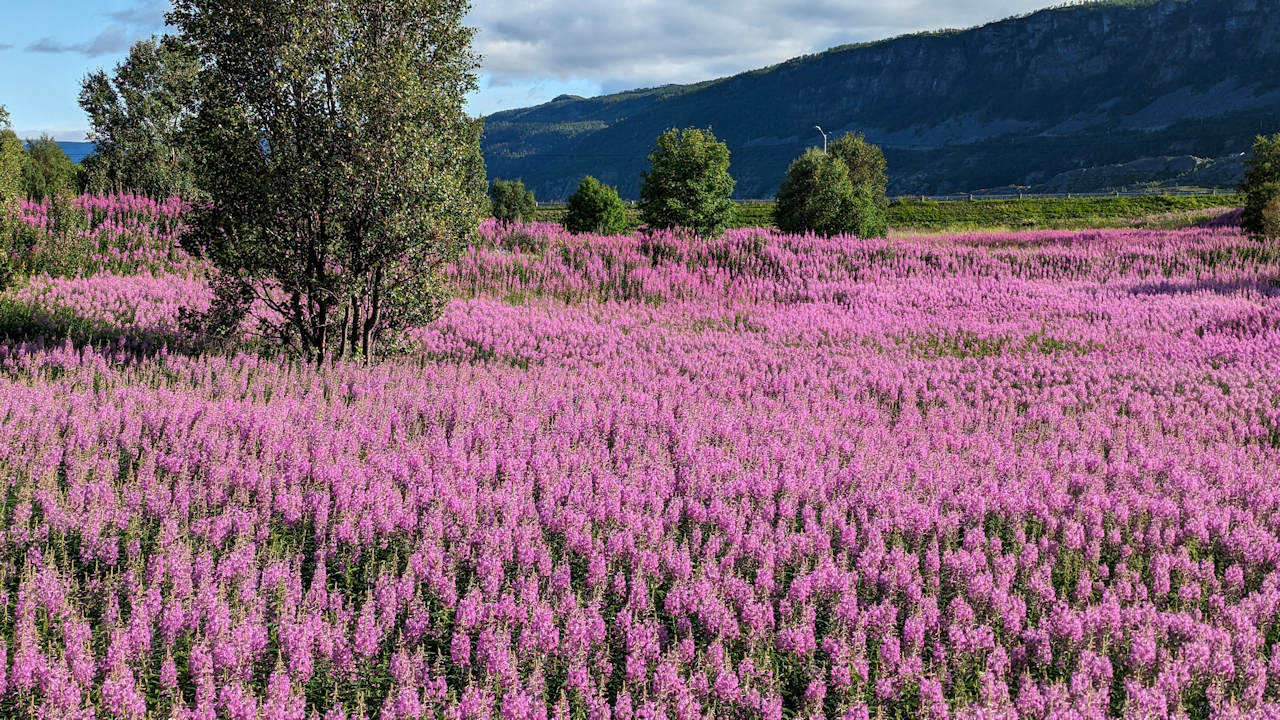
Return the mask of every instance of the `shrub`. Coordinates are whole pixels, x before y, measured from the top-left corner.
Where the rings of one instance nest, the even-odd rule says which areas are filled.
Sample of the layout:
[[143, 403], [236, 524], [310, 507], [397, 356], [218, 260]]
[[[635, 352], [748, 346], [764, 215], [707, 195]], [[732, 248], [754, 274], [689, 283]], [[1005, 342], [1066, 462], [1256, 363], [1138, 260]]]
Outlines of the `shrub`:
[[777, 227], [786, 233], [801, 233], [810, 232], [829, 236], [853, 232], [856, 221], [854, 214], [854, 190], [845, 165], [840, 160], [817, 149], [811, 149], [792, 163], [778, 191], [774, 213]]
[[736, 219], [737, 207], [731, 198], [736, 184], [729, 173], [730, 155], [727, 145], [717, 140], [710, 129], [685, 128], [669, 130], [658, 138], [648, 158], [650, 168], [642, 174], [639, 208], [643, 222], [656, 229], [683, 228], [693, 230], [703, 236], [717, 236]]
[[1262, 220], [1261, 225], [1261, 234], [1266, 237], [1273, 238], [1280, 238], [1280, 187], [1274, 189], [1274, 196], [1263, 209], [1261, 215]]
[[839, 158], [812, 148], [792, 163], [778, 193], [775, 209], [775, 223], [781, 231], [792, 233], [811, 232], [826, 236], [849, 234], [865, 237], [881, 237], [887, 234], [887, 214], [878, 202], [874, 191], [864, 185], [856, 186], [850, 180], [847, 166]]
[[1241, 222], [1242, 228], [1250, 234], [1275, 238], [1280, 238], [1273, 221], [1268, 228], [1267, 215], [1274, 217], [1274, 208], [1268, 213], [1268, 209], [1275, 201], [1280, 200], [1280, 133], [1269, 137], [1260, 136], [1255, 140], [1250, 157], [1246, 161], [1245, 177], [1240, 189], [1246, 196]]
[[498, 179], [493, 181], [489, 189], [492, 217], [504, 222], [528, 222], [533, 221], [537, 206], [534, 194], [526, 188], [521, 180], [510, 181]]
[[603, 235], [612, 235], [624, 233], [628, 226], [625, 206], [619, 197], [616, 188], [601, 183], [592, 176], [586, 176], [581, 181], [576, 192], [569, 198], [564, 223], [566, 229], [575, 233], [593, 232]]
[[887, 163], [881, 148], [866, 141], [863, 133], [848, 133], [830, 144], [828, 153], [841, 160], [847, 168], [849, 179], [854, 188], [864, 187], [868, 190], [871, 198], [876, 205], [882, 208], [887, 207]]

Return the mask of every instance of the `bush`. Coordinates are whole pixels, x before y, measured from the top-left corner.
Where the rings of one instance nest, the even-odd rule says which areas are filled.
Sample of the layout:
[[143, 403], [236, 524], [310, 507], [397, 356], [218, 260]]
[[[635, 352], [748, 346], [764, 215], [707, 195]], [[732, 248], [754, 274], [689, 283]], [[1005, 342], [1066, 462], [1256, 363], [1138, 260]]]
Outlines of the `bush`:
[[1243, 230], [1253, 235], [1280, 238], [1274, 220], [1268, 223], [1268, 214], [1274, 219], [1275, 211], [1272, 205], [1280, 199], [1280, 133], [1270, 137], [1260, 136], [1254, 142], [1251, 154], [1246, 163], [1245, 177], [1241, 187], [1246, 196], [1241, 222]]
[[500, 221], [507, 222], [528, 222], [533, 221], [537, 206], [534, 194], [526, 188], [521, 180], [510, 181], [501, 179], [492, 181], [489, 191], [492, 216]]
[[582, 179], [576, 192], [569, 198], [564, 223], [566, 229], [575, 233], [593, 232], [603, 235], [614, 235], [626, 232], [628, 225], [626, 209], [615, 188], [601, 183], [592, 176], [587, 176]]
[[1262, 210], [1261, 234], [1266, 237], [1273, 238], [1280, 238], [1280, 187], [1277, 187], [1273, 198]]
[[801, 233], [810, 232], [829, 236], [852, 232], [856, 222], [854, 215], [854, 190], [845, 165], [840, 160], [817, 149], [811, 149], [792, 163], [778, 191], [774, 213], [777, 227], [785, 233]]
[[881, 237], [887, 234], [887, 216], [874, 190], [864, 185], [857, 186], [850, 179], [847, 166], [840, 158], [812, 148], [792, 163], [778, 193], [775, 208], [775, 222], [780, 230], [790, 233], [811, 232], [822, 235], [852, 234], [861, 237]]
[[863, 133], [848, 133], [829, 145], [829, 154], [839, 159], [846, 165], [850, 182], [854, 188], [864, 187], [868, 189], [872, 200], [881, 208], [887, 208], [887, 163], [881, 148], [866, 141]]
[[639, 206], [642, 220], [651, 227], [659, 229], [682, 228], [693, 230], [703, 236], [717, 236], [735, 220], [738, 208], [731, 198], [736, 184], [729, 173], [730, 155], [727, 145], [717, 140], [710, 129], [687, 128], [683, 130], [672, 129], [660, 136], [648, 157], [650, 169], [642, 174]]

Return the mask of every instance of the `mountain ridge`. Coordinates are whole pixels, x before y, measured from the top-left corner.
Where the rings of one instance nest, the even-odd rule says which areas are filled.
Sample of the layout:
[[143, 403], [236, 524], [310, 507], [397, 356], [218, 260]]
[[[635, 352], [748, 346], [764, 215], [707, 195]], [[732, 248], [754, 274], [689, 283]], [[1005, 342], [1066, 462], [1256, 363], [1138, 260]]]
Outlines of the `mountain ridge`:
[[671, 126], [709, 126], [731, 146], [740, 197], [772, 197], [789, 161], [820, 141], [813, 124], [838, 132], [861, 130], [884, 148], [890, 161], [891, 193], [931, 194], [1010, 186], [1031, 187], [1074, 171], [1170, 156], [1222, 159], [1246, 150], [1253, 136], [1280, 124], [1280, 0], [1143, 0], [1070, 5], [1038, 11], [963, 30], [932, 31], [837, 47], [735, 75], [684, 85], [667, 85], [584, 99], [562, 97], [537, 106], [495, 113], [487, 118], [484, 152], [492, 177], [521, 177], [542, 199], [563, 199], [586, 173], [618, 186], [624, 196], [635, 198], [645, 155], [655, 136]]

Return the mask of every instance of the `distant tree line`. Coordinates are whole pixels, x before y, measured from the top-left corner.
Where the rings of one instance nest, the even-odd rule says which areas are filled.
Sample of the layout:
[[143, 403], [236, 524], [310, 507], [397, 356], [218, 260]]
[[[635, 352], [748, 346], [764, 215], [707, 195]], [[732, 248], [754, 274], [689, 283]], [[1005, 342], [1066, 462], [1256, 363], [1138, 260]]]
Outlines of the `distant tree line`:
[[[786, 232], [834, 235], [884, 236], [887, 232], [887, 165], [882, 151], [859, 134], [851, 133], [833, 142], [826, 151], [810, 150], [793, 163], [779, 189], [774, 220]], [[733, 223], [738, 209], [731, 197], [736, 184], [730, 172], [730, 153], [726, 144], [718, 140], [710, 128], [671, 129], [657, 139], [647, 159], [649, 167], [641, 177], [639, 212], [642, 223], [653, 229], [683, 228], [705, 236], [716, 236]], [[627, 231], [626, 208], [615, 189], [587, 175], [569, 200], [564, 224], [571, 232], [618, 233]], [[490, 188], [493, 217], [506, 222], [531, 220], [536, 209], [535, 197], [520, 181], [494, 180]]]

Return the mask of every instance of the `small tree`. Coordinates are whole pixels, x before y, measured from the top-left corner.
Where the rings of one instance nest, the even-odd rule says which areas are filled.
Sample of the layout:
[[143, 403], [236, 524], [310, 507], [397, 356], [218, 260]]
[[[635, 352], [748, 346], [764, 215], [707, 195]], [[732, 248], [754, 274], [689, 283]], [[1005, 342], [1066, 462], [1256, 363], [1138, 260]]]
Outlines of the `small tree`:
[[887, 207], [887, 163], [881, 148], [866, 141], [864, 133], [851, 133], [846, 134], [830, 144], [828, 151], [831, 155], [840, 159], [846, 165], [851, 184], [856, 188], [862, 187], [867, 188], [873, 201], [880, 207]]
[[43, 200], [54, 196], [62, 192], [79, 192], [81, 175], [80, 168], [74, 164], [54, 139], [48, 135], [43, 135], [37, 140], [27, 143], [22, 173], [25, 196], [34, 200]]
[[861, 237], [878, 237], [887, 234], [886, 214], [878, 204], [873, 191], [865, 186], [856, 186], [851, 182], [846, 164], [839, 158], [816, 149], [811, 149], [792, 163], [778, 193], [775, 208], [775, 221], [780, 230], [791, 233], [811, 232], [822, 235], [852, 234]]
[[492, 216], [501, 222], [531, 222], [535, 217], [537, 205], [533, 192], [528, 190], [520, 179], [513, 181], [497, 179], [492, 182], [489, 191]]
[[485, 171], [479, 148], [481, 124], [464, 113], [465, 96], [476, 88], [477, 57], [470, 51], [473, 30], [464, 26], [466, 0], [295, 0], [285, 3], [250, 0], [176, 0], [169, 20], [193, 52], [200, 68], [192, 136], [199, 188], [208, 198], [195, 213], [187, 247], [206, 253], [218, 271], [218, 298], [212, 316], [227, 324], [253, 299], [279, 313], [278, 335], [290, 346], [318, 365], [328, 357], [372, 357], [401, 330], [427, 322], [442, 311], [446, 295], [439, 271], [475, 236], [485, 202]]
[[683, 130], [672, 129], [660, 136], [648, 157], [650, 169], [642, 174], [639, 208], [643, 221], [651, 227], [662, 229], [679, 227], [693, 230], [704, 236], [715, 236], [722, 232], [735, 218], [738, 206], [731, 199], [736, 183], [729, 173], [730, 157], [728, 147], [717, 139], [710, 129], [687, 128]]
[[1280, 238], [1274, 218], [1276, 211], [1274, 205], [1280, 202], [1280, 133], [1269, 137], [1259, 136], [1254, 142], [1250, 156], [1246, 161], [1245, 177], [1240, 189], [1247, 196], [1241, 220], [1243, 230], [1253, 235], [1275, 238]]
[[87, 186], [92, 190], [102, 192], [130, 190], [158, 197], [195, 193], [194, 171], [185, 139], [186, 126], [191, 117], [197, 70], [196, 58], [191, 49], [175, 38], [166, 36], [139, 41], [133, 45], [126, 59], [116, 67], [111, 77], [102, 69], [83, 78], [79, 102], [92, 123], [87, 138], [95, 144], [95, 153], [84, 160]]
[[817, 149], [810, 149], [792, 163], [778, 191], [775, 207], [775, 221], [779, 229], [788, 233], [812, 232], [828, 236], [851, 232], [855, 224], [853, 196], [855, 192], [843, 162]]
[[576, 191], [569, 199], [564, 225], [569, 232], [580, 233], [592, 232], [603, 235], [614, 235], [626, 232], [628, 225], [626, 207], [619, 197], [616, 188], [601, 183], [592, 176], [586, 176], [581, 181]]

